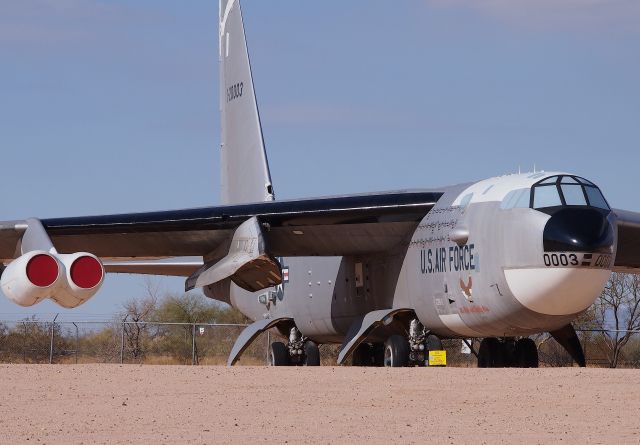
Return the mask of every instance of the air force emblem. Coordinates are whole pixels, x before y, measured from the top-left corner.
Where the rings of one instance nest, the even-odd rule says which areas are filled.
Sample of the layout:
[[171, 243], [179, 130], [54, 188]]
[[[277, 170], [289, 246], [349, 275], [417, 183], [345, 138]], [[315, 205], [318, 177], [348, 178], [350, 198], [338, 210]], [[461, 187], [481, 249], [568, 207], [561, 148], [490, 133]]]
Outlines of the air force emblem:
[[462, 279], [459, 280], [460, 287], [463, 293], [469, 302], [473, 302], [472, 295], [472, 277], [469, 277], [466, 285]]

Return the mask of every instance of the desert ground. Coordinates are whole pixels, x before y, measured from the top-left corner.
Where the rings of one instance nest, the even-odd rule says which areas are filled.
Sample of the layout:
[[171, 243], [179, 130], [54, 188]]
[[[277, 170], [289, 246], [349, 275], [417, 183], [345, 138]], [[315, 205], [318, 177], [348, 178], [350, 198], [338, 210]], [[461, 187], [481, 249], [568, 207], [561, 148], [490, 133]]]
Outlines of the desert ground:
[[457, 444], [640, 443], [640, 370], [624, 370], [564, 368], [526, 369], [412, 368], [403, 369], [336, 367], [305, 368], [121, 365], [1, 365], [0, 373], [0, 443], [75, 444], [120, 443], [182, 443], [205, 444], [234, 443], [418, 443]]

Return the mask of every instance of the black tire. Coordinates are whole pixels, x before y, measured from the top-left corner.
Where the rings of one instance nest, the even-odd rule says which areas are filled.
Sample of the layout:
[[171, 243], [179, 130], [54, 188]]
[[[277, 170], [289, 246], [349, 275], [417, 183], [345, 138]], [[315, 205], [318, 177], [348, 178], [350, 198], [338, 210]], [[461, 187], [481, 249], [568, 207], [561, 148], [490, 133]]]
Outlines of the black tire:
[[290, 359], [288, 350], [284, 343], [280, 342], [273, 342], [270, 346], [270, 366], [290, 366]]
[[352, 366], [372, 366], [372, 346], [366, 343], [361, 343], [355, 350], [352, 354]]
[[438, 337], [432, 334], [427, 336], [425, 343], [425, 361], [424, 366], [429, 366], [429, 351], [437, 351], [444, 350], [443, 343], [442, 345], [442, 340]]
[[497, 338], [490, 338], [492, 337], [483, 339], [480, 345], [478, 355], [478, 368], [497, 368], [504, 367], [505, 363], [505, 354], [504, 347]]
[[318, 345], [312, 341], [307, 341], [304, 345], [304, 355], [305, 353], [304, 364], [306, 366], [320, 366], [320, 353]]
[[409, 357], [409, 348], [407, 339], [405, 337], [398, 335], [393, 335], [385, 342], [384, 359], [384, 365], [388, 367], [402, 367], [407, 365]]
[[425, 342], [425, 346], [427, 351], [440, 350], [444, 350], [443, 344], [441, 339], [435, 335], [431, 334], [432, 335], [428, 335]]
[[517, 341], [515, 345], [515, 366], [522, 368], [537, 368], [539, 365], [538, 351], [535, 342], [529, 338], [522, 338]]

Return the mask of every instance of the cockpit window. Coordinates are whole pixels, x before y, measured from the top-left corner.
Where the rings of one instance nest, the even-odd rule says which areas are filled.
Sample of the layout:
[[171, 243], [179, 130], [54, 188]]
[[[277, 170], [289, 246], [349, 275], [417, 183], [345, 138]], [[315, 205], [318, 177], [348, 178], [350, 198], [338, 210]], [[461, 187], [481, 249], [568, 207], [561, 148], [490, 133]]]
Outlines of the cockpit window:
[[562, 193], [565, 199], [566, 205], [587, 205], [585, 195], [581, 186], [576, 182], [575, 185], [570, 184], [562, 183], [561, 187]]
[[561, 206], [562, 202], [556, 186], [554, 185], [543, 185], [545, 186], [535, 187], [534, 202], [533, 204], [534, 208], [541, 208], [548, 207]]
[[579, 184], [577, 180], [575, 178], [568, 176], [562, 176], [561, 179], [561, 183], [564, 184]]
[[530, 188], [523, 188], [521, 189], [511, 190], [504, 198], [500, 205], [501, 209], [524, 208], [529, 208], [530, 192]]
[[466, 208], [470, 202], [473, 196], [473, 193], [471, 193], [466, 195], [461, 199], [460, 206], [462, 208]]
[[593, 183], [583, 178], [577, 177], [576, 178], [577, 180], [583, 184], [595, 186]]
[[565, 206], [590, 206], [608, 210], [610, 209], [600, 190], [591, 182], [579, 177], [564, 175], [547, 178], [532, 186], [532, 207], [536, 209], [548, 207]]
[[599, 189], [595, 187], [585, 187], [585, 188], [590, 205], [596, 207], [607, 210], [609, 210], [609, 207], [605, 199]]

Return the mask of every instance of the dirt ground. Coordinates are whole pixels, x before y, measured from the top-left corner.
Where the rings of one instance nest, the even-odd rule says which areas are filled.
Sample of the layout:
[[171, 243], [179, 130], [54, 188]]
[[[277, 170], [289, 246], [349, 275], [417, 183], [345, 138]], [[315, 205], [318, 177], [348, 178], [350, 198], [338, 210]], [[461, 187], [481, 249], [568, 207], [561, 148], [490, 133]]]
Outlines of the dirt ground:
[[564, 368], [531, 370], [507, 369], [422, 368], [402, 369], [334, 367], [304, 368], [150, 366], [126, 365], [1, 365], [0, 373], [0, 443], [94, 444], [101, 443], [183, 443], [206, 444], [233, 443], [416, 443], [461, 444], [636, 443], [640, 443], [640, 370], [622, 370]]

